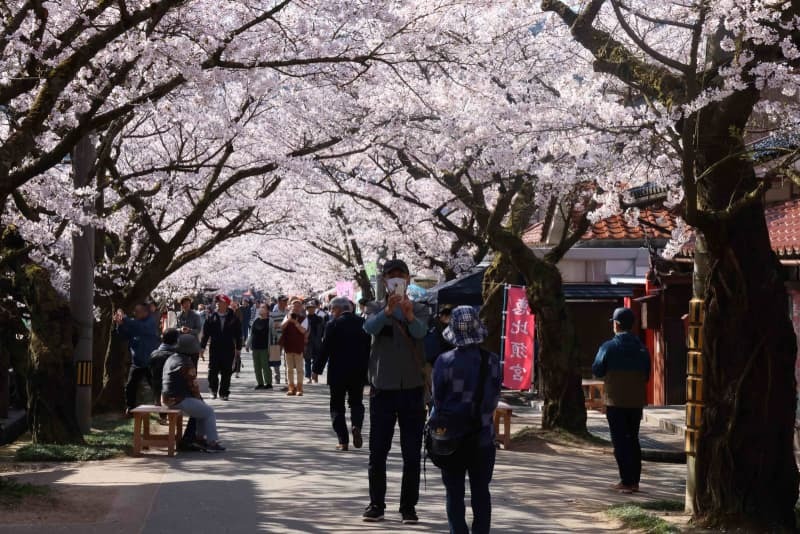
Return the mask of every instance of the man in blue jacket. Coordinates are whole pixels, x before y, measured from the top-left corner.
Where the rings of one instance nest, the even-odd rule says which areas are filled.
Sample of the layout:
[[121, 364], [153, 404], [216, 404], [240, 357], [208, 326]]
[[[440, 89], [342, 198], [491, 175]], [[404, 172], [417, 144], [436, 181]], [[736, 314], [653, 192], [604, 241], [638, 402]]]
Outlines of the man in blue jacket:
[[122, 310], [118, 310], [114, 317], [116, 325], [116, 333], [128, 339], [131, 356], [131, 365], [127, 382], [125, 387], [126, 407], [127, 405], [126, 415], [132, 417], [130, 411], [136, 407], [136, 396], [139, 385], [142, 380], [146, 380], [149, 385], [151, 380], [149, 368], [150, 355], [158, 349], [161, 343], [159, 332], [159, 318], [157, 314], [151, 313], [149, 305], [145, 303], [138, 303], [134, 309], [134, 318], [127, 317]]
[[328, 369], [327, 379], [330, 390], [330, 412], [333, 428], [338, 437], [337, 450], [347, 451], [349, 447], [349, 437], [346, 420], [345, 398], [348, 397], [351, 414], [353, 444], [355, 448], [361, 448], [362, 444], [361, 430], [365, 412], [363, 401], [363, 393], [367, 378], [371, 341], [370, 337], [363, 329], [365, 319], [355, 316], [349, 299], [337, 296], [330, 304], [334, 319], [326, 324], [319, 357], [313, 361], [313, 378], [321, 375], [327, 363]]
[[641, 468], [641, 451], [638, 434], [646, 399], [646, 387], [650, 372], [650, 354], [639, 338], [631, 333], [635, 320], [633, 312], [628, 308], [617, 308], [613, 314], [612, 320], [615, 337], [601, 345], [592, 367], [593, 374], [605, 381], [605, 401], [609, 426], [621, 480], [612, 489], [625, 493], [631, 493], [639, 491]]

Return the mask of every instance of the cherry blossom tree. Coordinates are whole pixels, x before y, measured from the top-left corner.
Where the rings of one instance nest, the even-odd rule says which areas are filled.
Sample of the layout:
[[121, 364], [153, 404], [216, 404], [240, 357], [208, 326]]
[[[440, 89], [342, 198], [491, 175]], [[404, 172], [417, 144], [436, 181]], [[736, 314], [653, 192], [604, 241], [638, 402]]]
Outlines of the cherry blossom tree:
[[769, 530], [795, 530], [795, 505], [798, 495], [798, 473], [792, 443], [796, 391], [793, 376], [797, 345], [785, 308], [786, 292], [775, 256], [771, 250], [764, 217], [763, 194], [770, 182], [758, 179], [747, 143], [747, 128], [762, 112], [771, 116], [772, 129], [796, 128], [798, 113], [796, 98], [775, 99], [776, 92], [794, 96], [798, 84], [800, 8], [796, 2], [731, 1], [652, 4], [644, 1], [594, 0], [582, 4], [580, 11], [559, 0], [544, 0], [541, 7], [558, 17], [572, 36], [564, 36], [587, 52], [597, 73], [629, 90], [640, 103], [626, 114], [609, 118], [612, 125], [648, 116], [670, 148], [657, 163], [684, 188], [683, 209], [687, 222], [697, 229], [694, 296], [704, 300], [703, 395], [705, 406], [696, 459], [694, 509], [696, 519], [706, 526]]

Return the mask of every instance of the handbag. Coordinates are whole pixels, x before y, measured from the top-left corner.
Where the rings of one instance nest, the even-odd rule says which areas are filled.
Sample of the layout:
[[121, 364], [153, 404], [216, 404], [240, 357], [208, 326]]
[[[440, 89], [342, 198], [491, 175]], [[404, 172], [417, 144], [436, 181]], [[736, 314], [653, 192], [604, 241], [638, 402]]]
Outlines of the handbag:
[[473, 401], [470, 430], [462, 436], [454, 436], [447, 425], [446, 417], [434, 415], [427, 423], [424, 432], [424, 442], [426, 457], [437, 467], [444, 470], [464, 466], [479, 446], [479, 440], [481, 428], [481, 416], [480, 409], [484, 395], [486, 379], [488, 373], [489, 353], [481, 349], [481, 361], [478, 380], [478, 390]]
[[270, 345], [269, 350], [269, 362], [281, 362], [281, 354], [282, 350], [280, 345]]

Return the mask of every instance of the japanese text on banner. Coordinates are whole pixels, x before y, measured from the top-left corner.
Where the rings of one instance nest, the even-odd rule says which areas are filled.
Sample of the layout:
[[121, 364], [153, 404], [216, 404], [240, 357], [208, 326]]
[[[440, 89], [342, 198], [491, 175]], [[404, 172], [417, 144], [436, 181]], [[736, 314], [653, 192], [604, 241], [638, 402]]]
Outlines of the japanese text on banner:
[[507, 292], [507, 307], [506, 312], [504, 358], [504, 373], [503, 386], [513, 390], [526, 390], [531, 387], [533, 372], [535, 319], [530, 310], [524, 287], [508, 287]]

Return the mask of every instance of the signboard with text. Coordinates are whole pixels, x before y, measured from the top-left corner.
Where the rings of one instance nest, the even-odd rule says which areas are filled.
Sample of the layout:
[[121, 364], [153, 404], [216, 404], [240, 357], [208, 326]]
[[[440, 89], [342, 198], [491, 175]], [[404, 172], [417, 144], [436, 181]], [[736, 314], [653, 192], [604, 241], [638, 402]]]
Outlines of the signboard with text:
[[354, 302], [356, 293], [355, 288], [353, 282], [349, 281], [340, 281], [336, 283], [336, 293], [337, 297], [344, 297]]
[[512, 390], [530, 390], [533, 375], [535, 318], [529, 307], [527, 296], [524, 287], [507, 287], [504, 353], [503, 386]]

